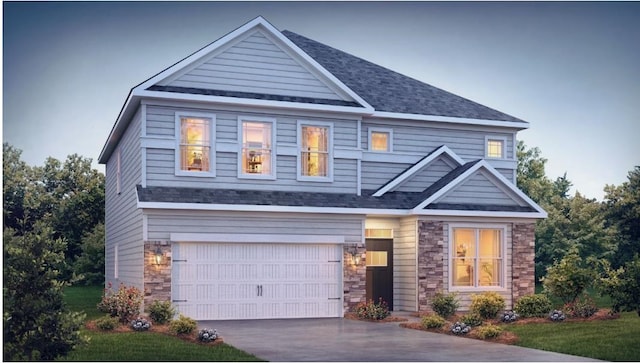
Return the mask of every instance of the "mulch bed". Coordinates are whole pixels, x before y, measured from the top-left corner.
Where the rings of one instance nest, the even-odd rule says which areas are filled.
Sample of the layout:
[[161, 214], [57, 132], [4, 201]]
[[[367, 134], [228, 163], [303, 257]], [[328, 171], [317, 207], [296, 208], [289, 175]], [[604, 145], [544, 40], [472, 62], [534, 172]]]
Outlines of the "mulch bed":
[[348, 312], [344, 314], [344, 318], [346, 319], [353, 320], [357, 320], [371, 322], [379, 323], [398, 322], [404, 322], [408, 321], [408, 319], [391, 315], [381, 320], [361, 319], [355, 313], [351, 312]]
[[[224, 343], [223, 337], [219, 336], [215, 341], [207, 343], [202, 342], [198, 340], [198, 332], [196, 331], [190, 334], [181, 334], [177, 335], [169, 331], [169, 327], [168, 324], [162, 325], [154, 324], [148, 331], [180, 338], [184, 341], [200, 345], [209, 346], [216, 346]], [[85, 326], [88, 330], [107, 334], [114, 333], [136, 332], [127, 324], [123, 324], [118, 326], [112, 330], [103, 330], [97, 327], [94, 319], [86, 323]], [[137, 333], [145, 333], [144, 331]]]

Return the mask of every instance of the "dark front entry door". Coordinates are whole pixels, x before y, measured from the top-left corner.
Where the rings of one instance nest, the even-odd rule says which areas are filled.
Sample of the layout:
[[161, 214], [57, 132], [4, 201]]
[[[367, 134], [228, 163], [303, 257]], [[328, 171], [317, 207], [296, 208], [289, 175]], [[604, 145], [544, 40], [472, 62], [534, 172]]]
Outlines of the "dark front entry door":
[[366, 287], [367, 301], [372, 300], [377, 303], [380, 297], [388, 304], [390, 310], [393, 310], [393, 239], [366, 239], [366, 246], [367, 253], [366, 258], [367, 267], [366, 268]]

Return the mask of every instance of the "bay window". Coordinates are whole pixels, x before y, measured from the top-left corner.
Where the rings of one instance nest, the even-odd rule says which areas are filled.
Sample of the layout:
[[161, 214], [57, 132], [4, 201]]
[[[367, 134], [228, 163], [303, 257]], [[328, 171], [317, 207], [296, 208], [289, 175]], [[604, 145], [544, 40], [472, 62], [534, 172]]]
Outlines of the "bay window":
[[451, 285], [455, 288], [471, 288], [504, 287], [505, 283], [504, 278], [504, 228], [472, 228], [463, 226], [450, 228], [450, 255]]

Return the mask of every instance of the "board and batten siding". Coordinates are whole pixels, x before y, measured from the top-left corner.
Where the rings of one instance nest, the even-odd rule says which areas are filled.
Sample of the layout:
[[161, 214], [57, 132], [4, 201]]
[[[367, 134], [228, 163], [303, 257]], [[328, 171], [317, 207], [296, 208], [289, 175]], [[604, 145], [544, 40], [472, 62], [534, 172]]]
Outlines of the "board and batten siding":
[[[105, 197], [105, 227], [106, 231], [105, 246], [105, 278], [107, 283], [111, 282], [116, 289], [120, 282], [143, 289], [143, 232], [142, 213], [137, 207], [136, 185], [141, 183], [141, 154], [140, 143], [141, 113], [139, 109], [129, 126], [106, 164]], [[117, 162], [118, 154], [120, 154], [121, 162], [121, 193], [117, 194]], [[115, 249], [117, 245], [118, 251], [118, 279], [115, 278]]]
[[400, 220], [400, 227], [394, 231], [394, 309], [404, 311], [417, 311], [417, 266], [416, 223], [416, 218], [406, 218]]
[[247, 37], [226, 48], [221, 52], [215, 52], [205, 61], [176, 78], [167, 82], [161, 83], [171, 86], [253, 93], [269, 94], [339, 100], [346, 99], [339, 95], [305, 67], [290, 54], [277, 45], [267, 36], [263, 32], [256, 30]]
[[364, 216], [350, 215], [336, 215], [273, 213], [267, 215], [263, 213], [241, 212], [193, 211], [172, 211], [146, 210], [148, 234], [148, 241], [169, 241], [171, 233], [235, 234], [278, 235], [287, 235], [344, 236], [345, 243], [362, 243], [363, 237]]
[[[218, 109], [200, 109], [147, 105], [146, 137], [159, 139], [168, 141], [161, 147], [147, 147], [146, 152], [146, 186], [171, 186], [201, 188], [209, 188], [213, 186], [217, 188], [242, 189], [264, 189], [267, 184], [270, 190], [315, 192], [321, 187], [325, 192], [346, 193], [355, 193], [357, 189], [357, 160], [335, 156], [341, 149], [351, 150], [356, 148], [357, 122], [353, 120], [318, 118], [266, 113], [234, 111]], [[204, 112], [216, 115], [216, 177], [175, 176], [175, 115], [176, 111], [185, 112]], [[245, 178], [238, 178], [238, 151], [240, 147], [238, 141], [238, 116], [253, 116], [260, 117], [276, 118], [276, 144], [273, 149], [276, 154], [276, 180], [260, 180]], [[309, 121], [331, 122], [333, 126], [333, 144], [334, 150], [333, 173], [333, 182], [297, 181], [297, 162], [296, 153], [291, 151], [297, 149], [297, 125], [299, 120]]]
[[526, 206], [525, 202], [515, 195], [511, 196], [494, 184], [484, 172], [479, 171], [463, 182], [437, 201], [437, 203], [464, 204], [472, 203], [473, 204], [491, 205], [512, 206]]

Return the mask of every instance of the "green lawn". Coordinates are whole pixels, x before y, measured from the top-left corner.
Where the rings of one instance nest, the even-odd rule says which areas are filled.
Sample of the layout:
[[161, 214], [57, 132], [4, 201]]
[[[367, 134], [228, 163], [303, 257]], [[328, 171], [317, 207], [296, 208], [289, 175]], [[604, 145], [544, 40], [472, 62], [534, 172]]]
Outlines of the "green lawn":
[[[226, 344], [214, 346], [209, 346], [190, 343], [175, 337], [152, 332], [107, 333], [89, 331], [83, 328], [83, 334], [89, 336], [90, 340], [89, 344], [77, 348], [66, 357], [58, 360], [65, 361], [260, 361], [259, 358]], [[96, 305], [100, 300], [103, 291], [102, 287], [86, 286], [73, 286], [65, 289], [65, 300], [72, 311], [84, 311], [87, 315], [87, 319], [92, 320], [105, 315], [97, 310]]]

